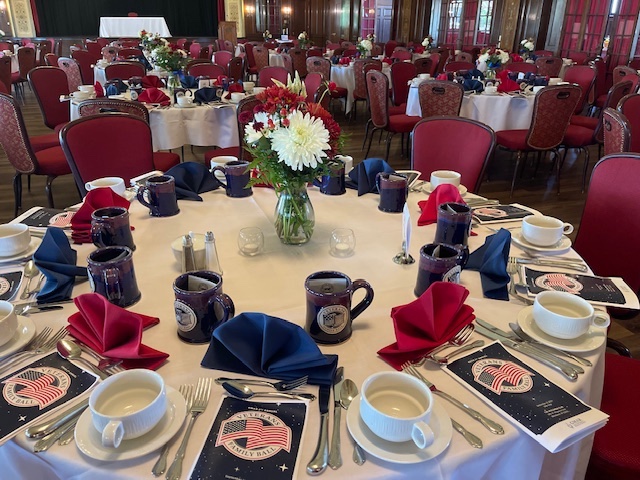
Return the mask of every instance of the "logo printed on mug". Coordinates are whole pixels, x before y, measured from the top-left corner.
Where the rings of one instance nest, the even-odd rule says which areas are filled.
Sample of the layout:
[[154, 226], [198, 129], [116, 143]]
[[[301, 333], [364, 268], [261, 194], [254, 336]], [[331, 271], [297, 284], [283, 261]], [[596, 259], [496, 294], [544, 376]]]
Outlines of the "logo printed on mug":
[[329, 334], [338, 334], [346, 327], [349, 316], [349, 310], [345, 307], [341, 305], [332, 305], [322, 308], [318, 311], [317, 318], [318, 325], [321, 330]]

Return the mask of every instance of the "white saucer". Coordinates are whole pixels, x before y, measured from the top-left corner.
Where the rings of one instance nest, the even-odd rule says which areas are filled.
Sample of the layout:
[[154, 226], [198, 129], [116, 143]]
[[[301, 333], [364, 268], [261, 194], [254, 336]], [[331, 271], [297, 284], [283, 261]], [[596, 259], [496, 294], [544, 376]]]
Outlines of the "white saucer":
[[558, 254], [566, 252], [571, 248], [572, 242], [567, 236], [563, 236], [559, 243], [552, 246], [546, 246], [546, 247], [534, 245], [525, 240], [521, 233], [521, 229], [511, 230], [512, 236], [512, 241], [516, 244], [526, 249], [547, 254]]
[[184, 421], [186, 413], [186, 404], [182, 395], [172, 387], [166, 386], [168, 405], [167, 412], [158, 425], [145, 435], [134, 439], [123, 440], [119, 448], [115, 449], [102, 446], [100, 433], [93, 426], [90, 409], [86, 409], [80, 417], [75, 428], [75, 442], [81, 452], [94, 459], [105, 461], [119, 461], [137, 458], [159, 449], [179, 431]]
[[135, 198], [137, 197], [137, 196], [136, 192], [132, 191], [127, 189], [121, 196], [130, 202]]
[[588, 352], [598, 348], [606, 341], [606, 329], [602, 329], [595, 327], [590, 327], [587, 333], [575, 339], [566, 340], [551, 336], [545, 333], [538, 327], [533, 318], [532, 311], [534, 306], [530, 306], [523, 309], [518, 313], [517, 318], [518, 323], [524, 332], [536, 340], [542, 343], [558, 349], [570, 352]]
[[[430, 182], [426, 182], [422, 187], [422, 188], [425, 192], [429, 194], [432, 193], [434, 189], [432, 187]], [[464, 197], [467, 193], [468, 191], [467, 187], [463, 186], [464, 185], [459, 185], [458, 188], [460, 195]]]
[[31, 257], [40, 245], [43, 239], [32, 235], [28, 248], [24, 251], [10, 256], [0, 256], [0, 263], [11, 263], [19, 260], [24, 258]]
[[501, 94], [500, 92], [490, 93], [483, 91], [481, 94], [485, 96], [497, 96]]
[[402, 464], [412, 464], [426, 461], [435, 458], [447, 448], [451, 441], [453, 428], [450, 419], [445, 410], [439, 403], [434, 402], [433, 410], [429, 424], [434, 432], [435, 438], [434, 443], [424, 450], [418, 449], [412, 441], [404, 442], [390, 442], [382, 439], [373, 434], [360, 418], [360, 395], [356, 395], [347, 412], [347, 422], [348, 430], [363, 450], [377, 458], [393, 463]]
[[196, 104], [194, 103], [183, 105], [181, 105], [175, 102], [174, 107], [179, 108], [192, 108], [196, 107]]
[[13, 337], [6, 343], [0, 346], [0, 359], [1, 359], [18, 351], [28, 344], [33, 338], [36, 332], [36, 328], [33, 322], [30, 318], [23, 316], [17, 316], [18, 323], [18, 327]]

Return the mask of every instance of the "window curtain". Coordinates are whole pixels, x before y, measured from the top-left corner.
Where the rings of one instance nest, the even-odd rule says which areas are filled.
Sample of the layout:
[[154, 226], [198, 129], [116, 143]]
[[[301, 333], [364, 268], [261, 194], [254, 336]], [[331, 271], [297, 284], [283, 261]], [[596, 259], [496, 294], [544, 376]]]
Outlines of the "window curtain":
[[224, 0], [192, 0], [188, 2], [178, 2], [174, 0], [31, 0], [35, 6], [34, 15], [38, 17], [40, 29], [39, 36], [97, 36], [99, 28], [99, 18], [105, 16], [127, 16], [128, 12], [136, 12], [141, 16], [164, 16], [173, 36], [217, 36], [219, 2], [223, 4]]
[[617, 13], [614, 17], [612, 27], [609, 31], [610, 37], [610, 41], [608, 53], [611, 56], [610, 67], [611, 71], [615, 66], [627, 64], [628, 60], [633, 56], [631, 50], [633, 42], [640, 9], [640, 0], [621, 0]]
[[35, 2], [35, 0], [30, 0], [30, 4], [32, 12], [32, 16], [33, 18], [36, 35], [39, 36], [41, 35], [40, 30], [39, 20], [38, 17]]

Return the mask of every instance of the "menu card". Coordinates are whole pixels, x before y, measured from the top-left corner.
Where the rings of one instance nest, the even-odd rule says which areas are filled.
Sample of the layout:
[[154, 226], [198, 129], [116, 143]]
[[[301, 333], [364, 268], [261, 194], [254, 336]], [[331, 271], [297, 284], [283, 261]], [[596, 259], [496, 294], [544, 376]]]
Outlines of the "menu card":
[[528, 365], [513, 356], [499, 343], [492, 343], [484, 348], [476, 351], [447, 365], [444, 370], [453, 377], [552, 453], [560, 451], [581, 440], [605, 425], [609, 415], [591, 407], [549, 380]]
[[527, 266], [523, 266], [525, 279], [529, 295], [533, 297], [539, 293], [548, 290], [572, 293], [595, 305], [612, 306], [633, 309], [640, 309], [640, 302], [634, 291], [619, 277], [601, 277], [589, 275], [560, 272], [541, 271]]
[[298, 455], [304, 428], [307, 409], [307, 403], [286, 401], [278, 402], [250, 402], [226, 396], [221, 402], [216, 418], [205, 442], [200, 455], [190, 475], [191, 479], [211, 480], [216, 479], [226, 480], [230, 479], [255, 480], [271, 479], [286, 480], [294, 478], [298, 465]]
[[56, 353], [52, 353], [11, 374], [0, 379], [2, 394], [0, 398], [0, 410], [3, 414], [0, 418], [0, 445], [45, 415], [86, 392], [96, 383], [98, 377], [77, 367], [69, 361], [62, 358]]
[[70, 229], [72, 217], [74, 216], [75, 212], [66, 211], [57, 209], [38, 207], [33, 207], [22, 214], [12, 221], [11, 223], [22, 223], [29, 226], [32, 232], [44, 232], [47, 227], [51, 226]]
[[512, 204], [510, 205], [496, 205], [480, 207], [473, 209], [472, 213], [475, 218], [481, 224], [490, 224], [516, 221], [528, 216], [539, 213], [537, 211], [519, 204]]
[[15, 272], [0, 273], [0, 300], [8, 301], [13, 298], [18, 291], [21, 281], [23, 275], [22, 271], [17, 271]]

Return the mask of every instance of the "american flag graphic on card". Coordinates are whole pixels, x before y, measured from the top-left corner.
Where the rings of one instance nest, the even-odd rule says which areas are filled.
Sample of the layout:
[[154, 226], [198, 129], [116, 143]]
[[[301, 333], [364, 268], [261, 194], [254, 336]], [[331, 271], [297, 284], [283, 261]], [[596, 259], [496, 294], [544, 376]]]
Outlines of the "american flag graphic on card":
[[190, 478], [194, 479], [218, 479], [241, 478], [245, 480], [270, 478], [268, 479], [287, 480], [294, 477], [298, 461], [298, 452], [304, 428], [307, 406], [304, 402], [251, 402], [229, 397], [225, 397], [222, 401], [217, 415]]

